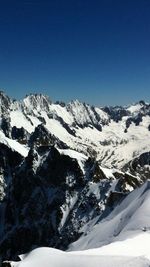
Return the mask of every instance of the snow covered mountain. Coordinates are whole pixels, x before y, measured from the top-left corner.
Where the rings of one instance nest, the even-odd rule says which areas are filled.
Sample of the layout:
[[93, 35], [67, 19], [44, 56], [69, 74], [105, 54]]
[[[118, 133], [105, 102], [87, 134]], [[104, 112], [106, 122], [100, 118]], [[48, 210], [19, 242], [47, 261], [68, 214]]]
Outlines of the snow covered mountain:
[[149, 150], [150, 140], [150, 104], [148, 104], [143, 101], [128, 107], [111, 107], [97, 108], [84, 103], [82, 103], [77, 100], [67, 104], [60, 102], [52, 103], [47, 96], [39, 95], [30, 95], [21, 101], [12, 100], [1, 91], [0, 95], [1, 111], [0, 109], [1, 119], [0, 128], [7, 137], [16, 140], [20, 143], [28, 146], [28, 144], [31, 134], [35, 131], [36, 127], [42, 124], [49, 133], [54, 136], [70, 148], [79, 152], [83, 153], [88, 156], [93, 156], [97, 158], [103, 166], [111, 168], [121, 168], [132, 159]]
[[[128, 206], [130, 197], [129, 193], [136, 194], [134, 190], [143, 184], [149, 179], [150, 161], [149, 147], [150, 143], [150, 104], [143, 101], [127, 107], [111, 107], [97, 108], [76, 100], [67, 104], [60, 102], [53, 103], [48, 97], [40, 94], [30, 95], [20, 101], [13, 100], [0, 91], [0, 250], [2, 259], [17, 259], [17, 255], [25, 253], [37, 247], [46, 246], [65, 250], [70, 249], [83, 249], [83, 242], [85, 249], [105, 245], [97, 235], [93, 238], [94, 229], [103, 229], [103, 223], [110, 219], [113, 225], [113, 218], [119, 217], [121, 222], [115, 221], [114, 228], [105, 239], [108, 243], [114, 241], [114, 231], [118, 237], [123, 230], [125, 222], [125, 216], [121, 217], [120, 213], [123, 212], [124, 200]], [[140, 224], [140, 228], [149, 226]], [[139, 193], [139, 198], [145, 201]], [[149, 187], [147, 182], [144, 186]], [[132, 212], [128, 211], [126, 216]], [[94, 243], [90, 243], [92, 238]], [[118, 207], [122, 207], [120, 211]]]

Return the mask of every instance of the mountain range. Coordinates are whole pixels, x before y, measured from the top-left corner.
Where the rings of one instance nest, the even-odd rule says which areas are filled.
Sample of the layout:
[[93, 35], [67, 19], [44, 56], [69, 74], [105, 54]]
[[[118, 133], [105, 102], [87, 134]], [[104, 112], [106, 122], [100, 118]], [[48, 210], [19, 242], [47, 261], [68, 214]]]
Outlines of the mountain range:
[[[132, 242], [126, 242], [130, 239], [142, 242], [143, 234], [150, 242], [149, 235], [150, 224], [149, 215], [149, 205], [150, 187], [149, 183], [150, 165], [150, 104], [143, 101], [124, 107], [118, 106], [94, 107], [76, 100], [67, 104], [58, 101], [54, 103], [47, 96], [40, 94], [29, 95], [20, 101], [11, 99], [1, 91], [0, 96], [0, 242], [1, 260], [17, 260], [19, 255], [40, 247], [52, 247], [54, 254], [60, 249], [65, 251], [74, 257], [79, 249], [78, 255], [96, 255], [106, 255], [115, 250], [115, 246], [125, 241], [124, 245], [132, 247]], [[146, 261], [140, 256], [145, 254], [141, 249], [139, 254], [127, 255], [140, 257], [139, 266], [147, 266], [148, 256]], [[123, 262], [114, 266], [123, 266]], [[131, 266], [135, 266], [136, 258]]]

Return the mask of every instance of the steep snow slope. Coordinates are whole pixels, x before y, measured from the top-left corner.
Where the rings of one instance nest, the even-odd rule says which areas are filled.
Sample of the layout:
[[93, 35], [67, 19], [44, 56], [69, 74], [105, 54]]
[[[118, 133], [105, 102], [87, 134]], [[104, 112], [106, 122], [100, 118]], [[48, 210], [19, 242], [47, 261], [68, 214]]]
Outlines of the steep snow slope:
[[3, 132], [0, 131], [0, 143], [4, 144], [11, 148], [12, 150], [17, 152], [21, 155], [25, 157], [28, 155], [29, 149], [30, 148], [24, 147], [26, 146], [20, 144], [20, 143], [15, 140], [13, 140], [9, 138], [6, 137]]
[[[29, 116], [30, 120], [28, 120], [26, 116], [24, 115], [26, 114], [23, 114], [22, 110], [13, 110], [15, 111], [11, 111], [10, 116], [10, 123], [11, 127], [17, 126], [15, 127], [20, 128], [22, 127], [30, 133], [32, 133], [34, 130], [36, 126], [40, 124], [40, 121], [34, 116]], [[32, 124], [32, 120], [33, 118], [33, 122]]]
[[[150, 199], [150, 181], [147, 181], [144, 185], [130, 193], [108, 216], [96, 225], [90, 229], [90, 224], [88, 231], [81, 236], [78, 240], [70, 246], [70, 250], [80, 250], [89, 249], [93, 248], [100, 247], [109, 243], [118, 241], [133, 237], [140, 234], [144, 231], [150, 231], [150, 205], [149, 207]], [[146, 232], [146, 236], [150, 242], [150, 234]], [[140, 243], [140, 237], [139, 239], [139, 246], [144, 246], [144, 244]], [[147, 244], [150, 245], [150, 243]], [[143, 234], [142, 237], [143, 239]]]
[[116, 256], [141, 257], [141, 256], [145, 257], [150, 260], [150, 249], [149, 251], [150, 245], [150, 233], [149, 231], [145, 232], [144, 231], [141, 233], [136, 234], [138, 235], [128, 237], [128, 235], [125, 240], [117, 241], [113, 242], [107, 245], [103, 246], [99, 248], [86, 250], [80, 251], [70, 252], [71, 255], [86, 255], [88, 252], [88, 255], [99, 255]]

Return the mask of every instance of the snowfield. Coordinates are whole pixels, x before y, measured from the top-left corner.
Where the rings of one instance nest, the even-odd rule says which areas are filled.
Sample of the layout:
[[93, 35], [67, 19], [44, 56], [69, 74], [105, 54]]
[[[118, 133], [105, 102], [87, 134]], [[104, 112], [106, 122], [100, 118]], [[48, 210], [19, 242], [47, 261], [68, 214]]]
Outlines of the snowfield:
[[137, 235], [133, 236], [122, 241], [119, 241], [113, 242], [105, 246], [103, 246], [100, 248], [86, 250], [84, 251], [70, 252], [71, 254], [75, 254], [86, 255], [88, 251], [88, 255], [95, 255], [120, 256], [124, 256], [129, 257], [127, 256], [136, 257], [145, 257], [150, 260], [150, 232], [144, 232], [143, 230], [143, 233], [137, 233]]
[[95, 255], [90, 255], [88, 251], [87, 252], [86, 250], [84, 255], [79, 254], [75, 255], [70, 254], [66, 252], [59, 251], [55, 249], [49, 248], [40, 248], [34, 250], [28, 254], [23, 257], [22, 261], [18, 262], [12, 262], [11, 265], [13, 267], [67, 267], [130, 267], [149, 267], [150, 265], [150, 261], [144, 257], [112, 256], [100, 256], [99, 254]]

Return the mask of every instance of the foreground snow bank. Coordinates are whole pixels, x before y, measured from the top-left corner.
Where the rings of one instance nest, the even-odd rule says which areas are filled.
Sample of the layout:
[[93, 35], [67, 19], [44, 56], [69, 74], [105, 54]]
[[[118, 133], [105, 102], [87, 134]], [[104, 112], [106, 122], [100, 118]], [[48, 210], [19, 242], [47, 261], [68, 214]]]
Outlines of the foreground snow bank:
[[114, 267], [128, 267], [126, 266], [135, 267], [149, 267], [150, 265], [150, 261], [147, 259], [143, 257], [134, 257], [112, 256], [105, 256], [95, 255], [93, 256], [88, 254], [88, 249], [85, 253], [85, 255], [81, 255], [79, 254], [75, 255], [70, 253], [60, 251], [55, 249], [49, 248], [39, 248], [32, 251], [28, 254], [21, 256], [22, 260], [19, 262], [12, 262], [11, 265], [13, 267], [58, 267]]

